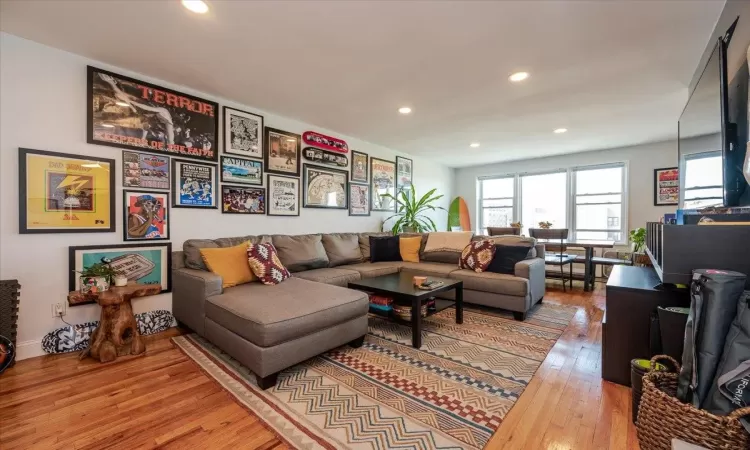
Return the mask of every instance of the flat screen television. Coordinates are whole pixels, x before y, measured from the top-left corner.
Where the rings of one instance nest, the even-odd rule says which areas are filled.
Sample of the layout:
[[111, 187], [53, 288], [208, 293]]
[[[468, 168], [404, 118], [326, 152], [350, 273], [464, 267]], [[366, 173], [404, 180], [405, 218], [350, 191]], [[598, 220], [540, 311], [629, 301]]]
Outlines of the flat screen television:
[[725, 35], [719, 38], [703, 71], [680, 117], [678, 125], [678, 143], [680, 187], [680, 208], [693, 209], [714, 206], [741, 206], [750, 194], [744, 174], [747, 135], [748, 75], [747, 63], [732, 79], [732, 84], [728, 84], [727, 63], [727, 49], [736, 21]]

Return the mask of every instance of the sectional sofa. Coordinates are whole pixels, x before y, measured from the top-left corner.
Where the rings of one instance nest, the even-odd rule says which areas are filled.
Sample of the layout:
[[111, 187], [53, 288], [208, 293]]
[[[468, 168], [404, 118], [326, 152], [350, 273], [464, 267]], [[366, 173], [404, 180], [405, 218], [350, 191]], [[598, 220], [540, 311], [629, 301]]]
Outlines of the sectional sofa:
[[[279, 371], [333, 348], [349, 343], [354, 346], [361, 346], [367, 330], [368, 297], [364, 293], [346, 288], [350, 281], [404, 271], [463, 280], [465, 302], [511, 310], [517, 320], [524, 320], [526, 312], [544, 297], [545, 287], [544, 246], [537, 244], [533, 239], [516, 236], [495, 236], [490, 239], [503, 244], [528, 246], [529, 252], [526, 259], [516, 264], [514, 274], [478, 273], [458, 268], [459, 253], [444, 252], [425, 254], [424, 249], [429, 234], [410, 234], [423, 237], [419, 262], [370, 262], [369, 237], [388, 233], [334, 233], [292, 236], [282, 235], [245, 236], [210, 240], [194, 239], [184, 242], [183, 251], [173, 252], [173, 314], [180, 323], [216, 345], [255, 373], [260, 387], [265, 389], [274, 385]], [[292, 273], [292, 278], [274, 286], [268, 286], [255, 282], [223, 289], [221, 277], [207, 270], [200, 256], [200, 249], [234, 246], [247, 241], [258, 243], [271, 242], [276, 247], [280, 260]], [[445, 293], [447, 298], [451, 298], [453, 291]], [[475, 236], [474, 240], [490, 237]]]

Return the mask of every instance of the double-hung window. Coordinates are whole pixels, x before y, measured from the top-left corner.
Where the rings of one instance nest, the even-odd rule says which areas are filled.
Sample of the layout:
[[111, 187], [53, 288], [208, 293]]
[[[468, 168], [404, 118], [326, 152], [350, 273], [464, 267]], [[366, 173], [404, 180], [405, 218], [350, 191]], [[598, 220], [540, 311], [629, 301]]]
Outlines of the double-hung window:
[[515, 176], [495, 178], [479, 179], [479, 191], [480, 225], [479, 234], [484, 234], [487, 227], [509, 227], [514, 218]]
[[625, 187], [625, 168], [623, 163], [602, 166], [586, 167], [572, 169], [573, 197], [573, 232], [571, 238], [582, 240], [612, 240], [616, 242], [621, 242], [625, 240], [624, 204], [623, 199]]
[[723, 173], [721, 152], [707, 152], [688, 155], [684, 157], [683, 209], [696, 209], [711, 206], [723, 206]]
[[567, 171], [559, 171], [558, 172], [537, 174], [524, 174], [520, 176], [521, 183], [521, 221], [523, 225], [522, 234], [529, 235], [528, 228], [539, 228], [539, 222], [550, 222], [553, 228], [567, 228]]

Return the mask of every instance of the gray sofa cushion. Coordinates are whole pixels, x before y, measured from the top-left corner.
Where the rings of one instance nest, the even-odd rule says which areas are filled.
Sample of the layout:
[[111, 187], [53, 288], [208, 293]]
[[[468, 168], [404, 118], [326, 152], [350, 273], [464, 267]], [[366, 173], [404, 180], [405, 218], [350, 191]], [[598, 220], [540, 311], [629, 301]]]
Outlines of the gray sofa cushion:
[[372, 263], [370, 262], [360, 263], [361, 264], [348, 265], [341, 267], [350, 270], [355, 270], [360, 273], [362, 279], [367, 278], [371, 278], [379, 276], [391, 274], [399, 272], [400, 268], [404, 263], [402, 262], [380, 262]]
[[209, 297], [205, 305], [206, 317], [255, 344], [262, 347], [269, 347], [304, 336], [367, 314], [368, 310], [368, 296], [361, 292], [293, 277], [275, 286], [267, 286], [260, 283], [250, 283], [225, 289], [223, 294]]
[[358, 239], [360, 248], [364, 261], [370, 261], [370, 251], [369, 236], [389, 236], [393, 234], [389, 232], [366, 232], [364, 233], [358, 233]]
[[332, 233], [322, 235], [322, 243], [329, 260], [329, 267], [334, 267], [346, 264], [352, 264], [364, 261], [359, 245], [358, 235], [354, 233]]
[[351, 270], [344, 267], [337, 268], [324, 268], [305, 271], [295, 273], [293, 276], [311, 281], [324, 283], [343, 287], [347, 287], [349, 282], [360, 280], [361, 276], [359, 272], [355, 270]]
[[319, 234], [311, 234], [309, 235], [272, 235], [272, 241], [274, 246], [277, 250], [279, 258], [284, 266], [292, 273], [302, 271], [328, 267], [329, 263], [328, 257], [322, 243], [322, 236]]
[[200, 252], [200, 248], [219, 248], [218, 244], [212, 240], [204, 239], [189, 239], [183, 243], [183, 250], [185, 258], [185, 266], [189, 268], [207, 271], [208, 269], [202, 259]]
[[424, 262], [417, 263], [411, 262], [402, 262], [402, 271], [406, 271], [421, 275], [447, 278], [450, 273], [459, 270], [458, 266], [455, 264], [438, 263]]
[[220, 238], [213, 241], [220, 247], [232, 247], [248, 241], [253, 244], [264, 243], [271, 243], [271, 236], [265, 235], [257, 236], [251, 235], [246, 236]]
[[449, 278], [460, 280], [464, 282], [463, 287], [465, 289], [516, 296], [526, 296], [529, 292], [527, 279], [510, 275], [486, 272], [478, 273], [470, 270], [462, 269], [450, 273]]
[[450, 264], [458, 268], [458, 262], [461, 256], [461, 252], [447, 251], [434, 251], [423, 253], [420, 257], [420, 261], [439, 263]]

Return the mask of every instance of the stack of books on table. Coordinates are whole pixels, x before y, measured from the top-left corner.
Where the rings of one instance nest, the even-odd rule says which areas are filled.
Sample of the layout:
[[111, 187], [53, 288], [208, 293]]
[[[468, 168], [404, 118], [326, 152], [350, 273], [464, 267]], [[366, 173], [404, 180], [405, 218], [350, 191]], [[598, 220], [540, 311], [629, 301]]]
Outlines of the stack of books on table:
[[392, 311], [392, 307], [393, 299], [389, 297], [381, 296], [373, 294], [369, 294], [369, 307], [371, 312], [388, 315]]

